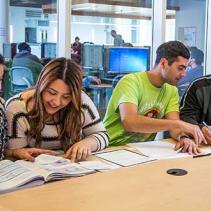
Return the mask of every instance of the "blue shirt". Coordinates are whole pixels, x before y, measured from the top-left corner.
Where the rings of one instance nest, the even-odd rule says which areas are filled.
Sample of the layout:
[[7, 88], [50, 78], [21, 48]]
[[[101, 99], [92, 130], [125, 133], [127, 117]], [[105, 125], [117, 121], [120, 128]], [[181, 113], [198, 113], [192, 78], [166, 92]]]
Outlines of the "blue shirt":
[[180, 86], [180, 85], [188, 83], [189, 84], [196, 79], [202, 76], [203, 76], [203, 67], [202, 65], [198, 65], [198, 66], [194, 68], [189, 68], [191, 69], [187, 70], [186, 75], [180, 80], [179, 81], [178, 86]]
[[92, 80], [92, 77], [91, 76], [87, 76], [84, 78], [83, 79], [82, 84], [83, 82], [83, 87], [87, 87], [91, 84]]
[[198, 65], [198, 66], [194, 68], [190, 68], [190, 69], [186, 71], [186, 75], [181, 79], [179, 80], [178, 85], [178, 90], [180, 98], [183, 96], [186, 90], [190, 84], [191, 83], [196, 79], [202, 76], [203, 76], [203, 67], [202, 65]]

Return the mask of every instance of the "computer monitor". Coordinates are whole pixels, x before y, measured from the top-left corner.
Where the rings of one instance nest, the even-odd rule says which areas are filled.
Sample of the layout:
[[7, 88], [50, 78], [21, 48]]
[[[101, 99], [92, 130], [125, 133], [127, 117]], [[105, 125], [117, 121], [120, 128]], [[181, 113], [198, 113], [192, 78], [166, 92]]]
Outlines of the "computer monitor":
[[17, 50], [16, 47], [17, 49], [17, 44], [15, 43], [3, 43], [3, 55], [6, 61], [7, 60], [12, 59], [15, 55]]
[[102, 70], [103, 68], [103, 47], [102, 45], [90, 44], [84, 44], [82, 53], [83, 57], [82, 64], [84, 68], [86, 68], [98, 70]]
[[42, 58], [56, 58], [56, 43], [43, 43], [42, 46]]
[[39, 58], [41, 58], [41, 54], [42, 50], [41, 43], [28, 43], [31, 49], [31, 54], [35, 55]]
[[125, 73], [140, 72], [148, 70], [150, 65], [150, 48], [146, 47], [139, 48], [133, 47], [114, 47], [109, 49], [109, 62], [108, 71], [119, 74], [120, 73]]
[[13, 57], [11, 56], [12, 54], [11, 44], [7, 43], [3, 43], [3, 55], [5, 59], [10, 59]]

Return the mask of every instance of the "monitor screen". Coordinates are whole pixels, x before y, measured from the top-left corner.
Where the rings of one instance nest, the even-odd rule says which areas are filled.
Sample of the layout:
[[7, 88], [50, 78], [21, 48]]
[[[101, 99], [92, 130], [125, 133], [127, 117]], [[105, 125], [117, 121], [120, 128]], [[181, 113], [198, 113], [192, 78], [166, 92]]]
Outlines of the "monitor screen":
[[56, 43], [43, 43], [43, 53], [42, 58], [56, 58]]
[[28, 43], [30, 46], [31, 50], [31, 54], [35, 55], [39, 58], [41, 58], [41, 52], [42, 52], [41, 48], [41, 44], [39, 43]]
[[17, 52], [17, 44], [15, 43], [3, 43], [3, 55], [6, 61], [9, 61], [7, 60], [13, 59], [14, 55], [15, 56]]
[[140, 72], [145, 71], [149, 69], [150, 52], [150, 48], [136, 48], [132, 47], [128, 48], [123, 47], [117, 48], [119, 47], [109, 48], [109, 66], [108, 71], [118, 73], [123, 73]]
[[9, 59], [13, 58], [12, 57], [12, 51], [11, 44], [7, 43], [3, 43], [3, 55], [6, 60]]
[[103, 47], [102, 45], [90, 44], [84, 44], [83, 47], [83, 54], [82, 52], [83, 58], [83, 67], [86, 68], [99, 69], [103, 69]]

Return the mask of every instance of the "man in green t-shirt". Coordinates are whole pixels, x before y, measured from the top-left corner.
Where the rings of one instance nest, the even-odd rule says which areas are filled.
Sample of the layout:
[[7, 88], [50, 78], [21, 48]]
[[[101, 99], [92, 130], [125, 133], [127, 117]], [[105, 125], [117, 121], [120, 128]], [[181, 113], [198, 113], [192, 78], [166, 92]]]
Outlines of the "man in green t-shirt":
[[176, 148], [182, 148], [183, 152], [188, 152], [191, 154], [197, 154], [200, 152], [198, 145], [202, 143], [207, 143], [202, 133], [198, 127], [179, 120], [179, 98], [177, 88], [175, 87], [180, 79], [185, 75], [185, 70], [188, 64], [190, 54], [188, 49], [179, 41], [170, 41], [159, 46], [157, 50], [157, 55], [155, 63], [155, 67], [151, 70], [146, 72], [141, 72], [125, 75], [119, 82], [115, 88], [111, 97], [104, 120], [104, 123], [110, 138], [110, 145], [122, 145], [133, 142], [154, 140], [156, 133], [162, 131], [169, 131], [172, 137], [178, 141]]

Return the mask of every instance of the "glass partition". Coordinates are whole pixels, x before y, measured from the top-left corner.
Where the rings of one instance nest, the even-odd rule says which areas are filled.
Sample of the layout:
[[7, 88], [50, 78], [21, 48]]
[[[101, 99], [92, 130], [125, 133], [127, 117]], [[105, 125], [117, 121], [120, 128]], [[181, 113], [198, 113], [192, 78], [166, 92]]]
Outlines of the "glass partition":
[[[37, 55], [39, 55], [39, 58], [45, 58], [45, 56], [43, 48], [43, 43], [55, 43], [56, 45], [57, 39], [57, 11], [56, 6], [57, 0], [39, 1], [19, 1], [11, 0], [9, 9], [10, 17], [10, 21], [9, 25], [10, 29], [10, 43], [16, 43], [25, 42], [29, 43], [33, 51], [36, 50]], [[39, 52], [35, 49], [39, 44], [42, 52]]]
[[171, 40], [178, 40], [184, 43], [188, 48], [190, 52], [191, 56], [188, 68], [186, 70], [186, 75], [179, 81], [178, 86], [180, 97], [182, 96], [189, 85], [192, 81], [198, 78], [204, 74], [204, 59], [205, 39], [206, 7], [206, 0], [197, 1], [195, 0], [191, 0], [185, 1], [180, 0], [176, 1], [168, 1], [167, 10], [171, 9], [173, 12], [171, 16], [167, 16], [166, 21], [166, 41]]

